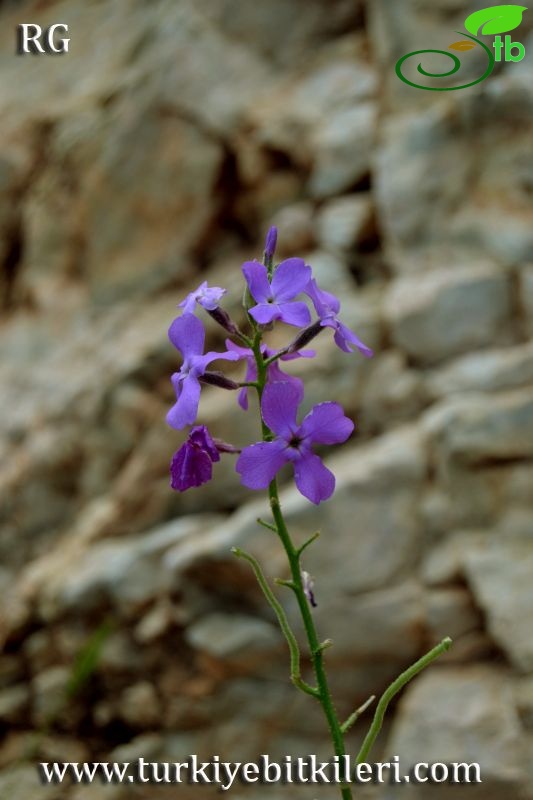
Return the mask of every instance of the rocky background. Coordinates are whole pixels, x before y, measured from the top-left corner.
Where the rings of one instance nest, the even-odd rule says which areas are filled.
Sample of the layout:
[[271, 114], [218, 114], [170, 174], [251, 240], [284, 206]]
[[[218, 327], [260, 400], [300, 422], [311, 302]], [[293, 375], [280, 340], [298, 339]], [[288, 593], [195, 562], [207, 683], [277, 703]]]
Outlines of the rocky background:
[[[357, 434], [329, 458], [339, 483], [335, 499], [315, 510], [288, 486], [282, 497], [295, 536], [323, 530], [305, 564], [316, 579], [319, 631], [335, 641], [326, 656], [339, 709], [346, 715], [446, 634], [456, 641], [449, 654], [412, 684], [394, 708], [373, 758], [398, 754], [404, 761], [479, 761], [483, 787], [363, 787], [359, 798], [531, 798], [533, 727], [533, 394], [532, 39], [526, 13], [519, 37], [530, 49], [525, 61], [503, 67], [474, 89], [449, 93], [416, 91], [399, 82], [392, 69], [398, 56], [421, 47], [448, 47], [467, 14], [486, 4], [453, 0], [150, 0], [1, 2], [0, 255], [0, 554], [0, 643], [0, 797], [4, 800], [76, 800], [211, 796], [207, 787], [118, 786], [41, 786], [35, 777], [37, 760], [181, 760], [191, 753], [239, 761], [261, 753], [329, 756], [321, 717], [310, 701], [289, 686], [287, 649], [246, 565], [233, 559], [228, 550], [236, 543], [257, 554], [271, 578], [284, 574], [278, 544], [254, 522], [266, 503], [240, 486], [229, 459], [217, 467], [214, 483], [181, 496], [168, 489], [168, 462], [182, 440], [163, 421], [172, 396], [169, 375], [179, 362], [165, 335], [180, 298], [203, 279], [228, 287], [228, 308], [238, 314], [242, 260], [260, 255], [267, 226], [279, 225], [281, 255], [305, 255], [326, 287], [342, 295], [344, 318], [377, 353], [371, 361], [341, 353], [327, 335], [318, 340], [319, 359], [290, 367], [307, 379], [307, 403], [337, 398], [357, 422]], [[233, 393], [204, 391], [202, 417], [218, 435], [239, 444], [256, 440], [257, 416], [239, 412]], [[70, 24], [71, 53], [55, 57], [15, 57], [15, 25], [27, 22]], [[238, 787], [232, 797], [333, 798], [335, 787]], [[482, 53], [464, 55], [466, 74], [480, 75]], [[347, 738], [355, 754], [365, 726]], [[220, 333], [210, 326], [211, 345], [221, 345]], [[289, 592], [279, 591], [295, 621]]]

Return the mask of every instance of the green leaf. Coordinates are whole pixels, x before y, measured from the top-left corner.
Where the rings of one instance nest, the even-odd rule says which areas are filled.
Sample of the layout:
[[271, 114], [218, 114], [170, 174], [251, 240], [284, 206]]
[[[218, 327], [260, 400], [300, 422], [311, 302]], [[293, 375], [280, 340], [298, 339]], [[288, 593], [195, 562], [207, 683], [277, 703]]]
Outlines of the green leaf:
[[465, 29], [475, 36], [479, 34], [490, 35], [498, 34], [508, 32], [518, 27], [522, 20], [522, 16], [527, 7], [516, 5], [498, 5], [476, 11], [465, 20]]

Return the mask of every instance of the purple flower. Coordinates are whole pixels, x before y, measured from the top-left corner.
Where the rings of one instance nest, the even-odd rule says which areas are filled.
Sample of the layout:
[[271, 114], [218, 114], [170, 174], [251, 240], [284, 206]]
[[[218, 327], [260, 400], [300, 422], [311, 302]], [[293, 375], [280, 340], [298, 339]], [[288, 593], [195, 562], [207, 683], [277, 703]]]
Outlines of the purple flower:
[[[244, 382], [251, 382], [257, 380], [257, 367], [252, 349], [240, 347], [230, 340], [228, 338], [225, 343], [228, 349], [239, 354], [239, 358], [246, 360], [247, 364]], [[267, 378], [269, 382], [289, 382], [296, 386], [301, 390], [303, 387], [303, 382], [297, 377], [286, 374], [280, 369], [277, 360], [267, 367]], [[301, 351], [283, 355], [280, 360], [287, 361], [299, 358], [311, 358], [315, 356], [315, 351], [311, 350]], [[243, 410], [248, 410], [248, 391], [249, 387], [243, 387], [239, 393], [238, 398], [238, 402]], [[274, 355], [276, 351], [263, 344], [261, 350], [264, 357], [269, 358]]]
[[168, 333], [171, 343], [182, 353], [183, 361], [180, 371], [173, 374], [171, 380], [175, 390], [177, 400], [166, 416], [167, 423], [172, 427], [178, 429], [194, 423], [197, 415], [201, 389], [199, 379], [204, 373], [211, 362], [217, 359], [235, 361], [239, 359], [238, 354], [231, 352], [210, 352], [203, 354], [205, 335], [205, 330], [201, 321], [191, 313], [185, 313], [180, 317], [176, 318], [171, 325]]
[[291, 383], [281, 382], [267, 384], [264, 390], [261, 406], [263, 420], [275, 435], [274, 441], [260, 442], [244, 448], [235, 467], [244, 485], [252, 489], [265, 489], [283, 465], [289, 462], [293, 464], [296, 485], [300, 492], [313, 503], [318, 504], [332, 495], [335, 485], [334, 475], [327, 469], [318, 456], [313, 453], [311, 448], [313, 444], [334, 444], [343, 442], [352, 434], [354, 423], [345, 416], [342, 407], [333, 401], [315, 405], [299, 426], [296, 419], [298, 407], [303, 397], [303, 391]]
[[326, 291], [319, 289], [315, 279], [311, 279], [305, 291], [312, 301], [319, 317], [321, 326], [326, 326], [331, 328], [335, 331], [334, 340], [338, 347], [348, 353], [353, 352], [352, 343], [365, 357], [372, 357], [373, 351], [368, 347], [345, 325], [337, 318], [340, 308], [340, 301], [333, 295]]
[[266, 237], [264, 253], [266, 258], [270, 261], [273, 259], [275, 253], [277, 242], [277, 238], [278, 232], [276, 227], [272, 226], [269, 230]]
[[281, 262], [274, 272], [271, 282], [269, 282], [267, 267], [257, 262], [246, 262], [241, 266], [251, 294], [258, 304], [252, 307], [249, 312], [254, 319], [260, 324], [267, 324], [276, 320], [281, 320], [287, 324], [302, 327], [308, 325], [311, 319], [309, 310], [304, 302], [292, 302], [297, 295], [304, 291], [311, 278], [311, 269], [301, 258], [290, 258]]
[[178, 491], [184, 491], [192, 487], [197, 487], [209, 481], [212, 476], [212, 463], [220, 460], [220, 456], [216, 446], [206, 426], [195, 426], [190, 432], [187, 440], [173, 456], [170, 467], [171, 477], [171, 487]]
[[207, 310], [211, 311], [217, 308], [222, 297], [227, 291], [220, 287], [208, 287], [207, 281], [204, 281], [196, 290], [188, 294], [186, 298], [178, 306], [178, 308], [183, 308], [185, 313], [194, 313], [195, 309], [197, 303]]

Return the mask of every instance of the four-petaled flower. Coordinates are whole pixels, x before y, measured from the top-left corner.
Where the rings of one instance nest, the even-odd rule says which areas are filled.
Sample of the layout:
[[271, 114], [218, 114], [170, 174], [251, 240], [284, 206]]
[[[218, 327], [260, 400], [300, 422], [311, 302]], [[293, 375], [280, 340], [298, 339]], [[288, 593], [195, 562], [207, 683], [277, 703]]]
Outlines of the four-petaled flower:
[[337, 318], [340, 308], [340, 301], [332, 294], [319, 288], [315, 279], [311, 279], [305, 291], [312, 301], [320, 321], [321, 326], [326, 326], [331, 328], [335, 331], [334, 340], [338, 347], [348, 353], [353, 352], [352, 343], [365, 357], [372, 357], [373, 351], [360, 340], [353, 331], [352, 331]]
[[176, 393], [176, 402], [167, 414], [166, 419], [168, 424], [173, 428], [180, 429], [195, 422], [197, 415], [201, 388], [199, 379], [205, 372], [209, 364], [213, 361], [219, 359], [234, 361], [239, 360], [239, 354], [232, 352], [210, 352], [203, 354], [205, 337], [205, 330], [201, 321], [191, 313], [185, 313], [180, 317], [176, 318], [171, 325], [168, 333], [170, 341], [181, 353], [184, 359], [180, 370], [171, 376], [171, 380]]
[[197, 303], [208, 311], [212, 311], [218, 307], [220, 299], [226, 294], [226, 290], [220, 287], [208, 287], [207, 281], [204, 281], [196, 290], [188, 294], [186, 298], [177, 306], [184, 309], [184, 313], [194, 313]]
[[[248, 383], [257, 380], [257, 367], [254, 354], [252, 349], [241, 347], [237, 345], [229, 339], [226, 339], [226, 345], [228, 349], [239, 354], [239, 358], [246, 360], [246, 371], [244, 381]], [[303, 387], [303, 382], [298, 378], [283, 372], [275, 360], [267, 368], [267, 378], [269, 382], [289, 382], [296, 386], [301, 390]], [[312, 350], [302, 350], [290, 354], [286, 354], [280, 357], [280, 360], [287, 361], [299, 358], [313, 358], [316, 352]], [[248, 410], [248, 391], [249, 387], [243, 387], [240, 391], [238, 397], [238, 402], [243, 410]], [[261, 350], [263, 357], [270, 358], [277, 352], [263, 344]]]
[[252, 489], [262, 489], [268, 486], [278, 471], [287, 463], [292, 463], [296, 485], [300, 492], [312, 502], [318, 504], [331, 496], [335, 486], [335, 477], [317, 455], [312, 452], [312, 444], [330, 445], [344, 442], [354, 430], [354, 423], [345, 416], [342, 407], [334, 402], [324, 402], [313, 407], [300, 424], [297, 423], [297, 411], [303, 396], [302, 390], [287, 382], [266, 384], [263, 393], [261, 407], [263, 420], [276, 437], [271, 441], [261, 442], [244, 448], [235, 467], [244, 485]]
[[170, 469], [171, 475], [171, 487], [178, 491], [184, 491], [192, 487], [197, 487], [209, 481], [212, 476], [212, 463], [220, 460], [220, 455], [214, 442], [209, 433], [207, 427], [202, 425], [192, 428], [186, 441], [173, 456]]
[[267, 324], [277, 320], [299, 327], [308, 325], [311, 320], [309, 309], [304, 302], [294, 302], [294, 298], [299, 294], [304, 291], [311, 278], [311, 268], [300, 258], [290, 258], [281, 262], [275, 270], [269, 282], [267, 267], [257, 262], [245, 262], [242, 266], [242, 270], [248, 285], [249, 291], [258, 304], [250, 308], [249, 313], [259, 324]]

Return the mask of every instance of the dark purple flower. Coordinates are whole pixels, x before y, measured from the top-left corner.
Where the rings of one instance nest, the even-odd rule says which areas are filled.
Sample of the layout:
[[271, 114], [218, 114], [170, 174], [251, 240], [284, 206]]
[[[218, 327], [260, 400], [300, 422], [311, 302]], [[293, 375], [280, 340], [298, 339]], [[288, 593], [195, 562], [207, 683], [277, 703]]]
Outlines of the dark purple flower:
[[171, 477], [171, 487], [178, 491], [184, 491], [192, 487], [197, 487], [209, 481], [212, 476], [212, 463], [220, 460], [220, 456], [216, 446], [206, 426], [195, 426], [190, 432], [187, 440], [173, 456], [170, 467]]
[[312, 301], [320, 320], [320, 324], [331, 328], [335, 331], [334, 340], [338, 347], [348, 353], [353, 352], [352, 343], [365, 357], [372, 357], [373, 351], [368, 347], [345, 325], [337, 318], [340, 308], [340, 301], [332, 294], [326, 291], [319, 289], [315, 279], [311, 279], [305, 291]]
[[218, 307], [220, 299], [227, 291], [220, 287], [208, 287], [207, 281], [204, 281], [196, 290], [190, 293], [178, 306], [178, 308], [183, 308], [185, 313], [194, 313], [195, 309], [197, 303], [207, 310], [212, 311]]
[[204, 373], [211, 362], [217, 359], [235, 361], [239, 359], [238, 354], [231, 352], [210, 352], [203, 354], [205, 335], [205, 330], [201, 321], [191, 313], [185, 313], [180, 317], [176, 318], [171, 325], [168, 333], [170, 341], [181, 353], [183, 357], [183, 363], [179, 372], [175, 373], [170, 377], [176, 393], [177, 400], [166, 416], [167, 423], [172, 427], [178, 429], [194, 423], [197, 415], [201, 389], [199, 379]]
[[[226, 343], [228, 350], [238, 353], [240, 358], [246, 360], [246, 372], [244, 382], [252, 382], [257, 380], [257, 368], [253, 351], [248, 348], [242, 348], [227, 338]], [[276, 360], [267, 367], [267, 378], [269, 382], [289, 382], [296, 386], [300, 389], [303, 388], [303, 383], [299, 378], [289, 375], [281, 370]], [[287, 361], [299, 358], [311, 358], [315, 356], [315, 351], [309, 350], [307, 351], [299, 351], [281, 356], [280, 360]], [[248, 391], [249, 387], [243, 387], [239, 393], [238, 398], [239, 404], [244, 411], [248, 409]], [[269, 358], [274, 355], [275, 351], [262, 344], [261, 351], [264, 357]]]
[[271, 282], [269, 282], [267, 267], [257, 262], [244, 262], [242, 270], [247, 282], [249, 291], [258, 304], [249, 309], [249, 313], [260, 324], [267, 324], [276, 320], [281, 320], [287, 324], [302, 327], [308, 325], [311, 319], [309, 310], [304, 302], [294, 302], [294, 298], [299, 294], [304, 291], [311, 278], [311, 269], [301, 258], [290, 258], [281, 262], [275, 270]]
[[273, 259], [275, 253], [277, 242], [277, 238], [278, 232], [276, 227], [272, 226], [269, 230], [266, 237], [265, 243], [265, 247], [264, 251], [266, 259], [270, 261]]
[[298, 406], [303, 398], [303, 390], [287, 382], [266, 384], [261, 405], [263, 420], [275, 435], [273, 441], [257, 443], [243, 449], [236, 465], [236, 469], [244, 485], [252, 489], [265, 489], [283, 465], [289, 462], [293, 464], [296, 485], [300, 492], [312, 502], [318, 504], [332, 495], [335, 485], [334, 475], [312, 451], [312, 444], [334, 444], [343, 442], [352, 434], [354, 423], [345, 416], [342, 407], [333, 401], [315, 405], [299, 425], [297, 421]]

